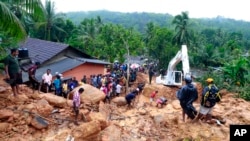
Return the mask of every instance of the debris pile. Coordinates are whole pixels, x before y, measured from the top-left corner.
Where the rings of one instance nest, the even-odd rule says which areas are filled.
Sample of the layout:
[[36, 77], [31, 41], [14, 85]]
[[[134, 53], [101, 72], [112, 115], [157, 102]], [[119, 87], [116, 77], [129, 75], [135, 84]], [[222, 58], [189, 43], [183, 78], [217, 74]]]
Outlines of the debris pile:
[[[214, 141], [229, 140], [229, 124], [249, 124], [250, 108], [249, 102], [239, 98], [234, 98], [235, 94], [230, 93], [226, 90], [220, 90], [223, 95], [222, 101], [214, 107], [213, 115], [219, 118], [223, 118], [227, 122], [219, 126], [215, 124], [210, 124], [199, 122], [192, 123], [189, 119], [185, 123], [181, 120], [182, 116], [182, 111], [179, 102], [175, 96], [175, 92], [180, 88], [176, 87], [168, 87], [153, 83], [150, 86], [147, 82], [147, 75], [139, 72], [135, 84], [131, 87], [135, 88], [138, 83], [145, 83], [144, 90], [137, 97], [131, 109], [127, 108], [125, 98], [124, 100], [125, 93], [118, 97], [112, 99], [111, 103], [103, 103], [104, 95], [101, 91], [87, 84], [82, 86], [85, 90], [81, 97], [82, 105], [80, 108], [79, 127], [73, 123], [74, 117], [72, 110], [72, 92], [67, 99], [55, 95], [51, 93], [43, 93], [41, 94], [35, 93], [25, 85], [21, 86], [22, 94], [16, 97], [12, 96], [10, 87], [3, 81], [1, 75], [0, 88], [0, 141], [23, 141], [34, 140], [57, 141], [65, 140], [70, 141], [74, 140], [79, 141], [99, 140], [112, 141], [116, 140], [120, 141], [124, 140], [141, 141], [180, 140], [212, 140]], [[156, 103], [150, 104], [149, 97], [154, 90], [158, 90], [157, 98], [164, 96], [168, 99], [167, 104], [161, 108], [156, 107]], [[197, 86], [199, 94], [201, 94], [202, 87], [198, 82]], [[199, 100], [193, 105], [199, 110]]]

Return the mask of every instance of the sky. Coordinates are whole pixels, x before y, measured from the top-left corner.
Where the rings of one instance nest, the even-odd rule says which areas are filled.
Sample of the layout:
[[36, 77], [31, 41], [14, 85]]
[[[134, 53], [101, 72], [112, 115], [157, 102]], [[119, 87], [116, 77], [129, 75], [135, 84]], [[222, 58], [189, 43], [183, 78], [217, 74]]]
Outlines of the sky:
[[[189, 18], [214, 18], [218, 16], [240, 20], [250, 21], [250, 9], [248, 4], [248, 0], [51, 0], [55, 2], [56, 12], [65, 12], [84, 11], [105, 10], [119, 12], [143, 12], [162, 13], [166, 13], [170, 14], [174, 16], [180, 14], [186, 10], [189, 14]], [[42, 0], [43, 2], [46, 0]]]

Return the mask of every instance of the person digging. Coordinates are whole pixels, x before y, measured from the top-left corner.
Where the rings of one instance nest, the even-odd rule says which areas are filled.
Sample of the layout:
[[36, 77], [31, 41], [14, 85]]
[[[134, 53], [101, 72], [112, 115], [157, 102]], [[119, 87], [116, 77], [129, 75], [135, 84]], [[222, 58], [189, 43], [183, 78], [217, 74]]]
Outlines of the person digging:
[[80, 96], [84, 91], [83, 87], [82, 89], [81, 87], [79, 90], [74, 92], [73, 99], [73, 108], [75, 115], [75, 122], [74, 120], [75, 125], [79, 125], [78, 120], [77, 121], [79, 113], [79, 108], [81, 104], [80, 100]]

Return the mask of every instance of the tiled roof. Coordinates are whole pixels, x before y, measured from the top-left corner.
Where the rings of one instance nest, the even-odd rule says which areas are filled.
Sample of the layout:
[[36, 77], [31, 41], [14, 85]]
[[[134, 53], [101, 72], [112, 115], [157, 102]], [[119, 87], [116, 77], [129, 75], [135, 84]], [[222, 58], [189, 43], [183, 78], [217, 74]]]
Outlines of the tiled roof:
[[25, 43], [20, 46], [23, 48], [27, 48], [29, 52], [29, 55], [31, 59], [36, 61], [40, 61], [41, 64], [50, 59], [56, 55], [61, 52], [69, 46], [69, 45], [61, 43], [48, 41], [32, 38], [28, 38]]

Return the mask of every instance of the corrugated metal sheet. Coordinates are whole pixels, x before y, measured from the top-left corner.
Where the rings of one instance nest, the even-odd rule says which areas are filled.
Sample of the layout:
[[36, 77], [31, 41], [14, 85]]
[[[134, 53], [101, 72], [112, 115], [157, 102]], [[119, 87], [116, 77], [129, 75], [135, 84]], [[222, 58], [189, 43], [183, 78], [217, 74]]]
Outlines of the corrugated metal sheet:
[[[37, 69], [36, 73], [36, 77], [39, 81], [42, 80], [42, 75], [48, 70], [46, 69], [51, 69], [51, 74], [54, 76], [56, 72], [62, 73], [66, 71], [74, 68], [84, 63], [85, 63], [85, 62], [78, 59], [74, 59], [66, 57], [65, 58], [57, 62], [55, 62], [52, 64], [47, 65], [42, 67], [38, 69]], [[23, 80], [24, 82], [28, 81], [28, 75], [27, 73], [23, 73]]]
[[105, 64], [106, 65], [111, 64], [111, 63], [104, 61], [96, 59], [92, 59], [82, 58], [76, 58], [79, 60], [90, 63], [101, 64]]

